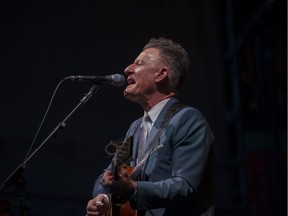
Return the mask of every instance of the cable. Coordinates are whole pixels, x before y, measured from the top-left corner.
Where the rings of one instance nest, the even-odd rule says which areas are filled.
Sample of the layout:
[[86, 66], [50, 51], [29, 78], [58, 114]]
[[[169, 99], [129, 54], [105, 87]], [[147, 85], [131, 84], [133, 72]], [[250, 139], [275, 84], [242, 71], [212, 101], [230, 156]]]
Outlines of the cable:
[[43, 118], [39, 126], [32, 142], [28, 151], [24, 160], [25, 161], [28, 157], [29, 156], [34, 145], [41, 129], [45, 120], [50, 109], [52, 103], [54, 99], [56, 93], [59, 87], [65, 80], [69, 79], [69, 77], [66, 77], [60, 81], [57, 85], [53, 93], [47, 108]]

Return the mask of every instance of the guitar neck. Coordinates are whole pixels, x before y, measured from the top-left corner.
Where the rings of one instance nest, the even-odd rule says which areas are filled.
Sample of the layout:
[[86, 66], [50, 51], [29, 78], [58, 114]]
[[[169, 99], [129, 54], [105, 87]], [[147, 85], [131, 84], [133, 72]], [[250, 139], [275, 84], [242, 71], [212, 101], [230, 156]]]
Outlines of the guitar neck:
[[111, 171], [113, 175], [115, 180], [119, 179], [118, 178], [118, 170], [119, 164], [118, 166], [116, 161], [118, 160], [115, 158], [113, 158], [111, 165]]

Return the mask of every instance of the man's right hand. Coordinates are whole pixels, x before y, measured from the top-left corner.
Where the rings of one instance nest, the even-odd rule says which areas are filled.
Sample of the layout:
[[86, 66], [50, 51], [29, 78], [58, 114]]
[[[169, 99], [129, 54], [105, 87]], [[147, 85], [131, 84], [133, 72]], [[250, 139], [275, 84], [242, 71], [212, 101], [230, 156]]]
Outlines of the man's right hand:
[[105, 194], [99, 194], [99, 195], [92, 199], [88, 201], [88, 203], [86, 209], [86, 215], [89, 216], [103, 216], [107, 215], [108, 209], [109, 211], [109, 199], [107, 195]]

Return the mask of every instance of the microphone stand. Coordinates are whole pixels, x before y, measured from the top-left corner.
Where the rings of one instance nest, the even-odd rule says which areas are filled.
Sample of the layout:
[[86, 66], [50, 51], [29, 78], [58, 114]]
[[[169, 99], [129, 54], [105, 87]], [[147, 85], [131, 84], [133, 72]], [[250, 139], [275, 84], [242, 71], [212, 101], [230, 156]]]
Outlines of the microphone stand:
[[25, 212], [29, 211], [29, 207], [25, 204], [24, 199], [27, 192], [26, 187], [26, 181], [22, 174], [22, 173], [26, 168], [27, 166], [35, 156], [50, 139], [52, 136], [56, 134], [58, 130], [63, 128], [66, 127], [66, 122], [71, 115], [84, 103], [86, 103], [93, 94], [99, 89], [99, 85], [93, 85], [90, 89], [80, 101], [76, 107], [71, 111], [63, 121], [58, 124], [42, 143], [18, 166], [2, 184], [0, 187], [0, 194], [5, 190], [11, 185], [14, 185], [19, 189], [20, 193], [19, 216], [26, 216]]

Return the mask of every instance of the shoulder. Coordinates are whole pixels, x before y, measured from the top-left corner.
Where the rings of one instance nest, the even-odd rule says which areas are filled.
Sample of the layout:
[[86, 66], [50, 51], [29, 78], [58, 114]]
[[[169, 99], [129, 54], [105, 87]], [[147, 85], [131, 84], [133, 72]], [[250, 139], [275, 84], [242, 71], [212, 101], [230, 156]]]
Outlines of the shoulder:
[[171, 98], [171, 100], [166, 104], [166, 108], [167, 110], [169, 109], [173, 111], [174, 110], [178, 110], [175, 112], [175, 116], [190, 115], [194, 116], [194, 117], [198, 116], [200, 117], [204, 117], [204, 115], [196, 108], [192, 106], [186, 104], [182, 102], [175, 98]]
[[135, 133], [135, 132], [139, 126], [141, 122], [142, 118], [141, 116], [140, 118], [139, 118], [135, 120], [131, 123], [127, 132], [126, 136], [128, 136]]
[[171, 124], [172, 123], [175, 125], [181, 126], [186, 125], [187, 127], [191, 127], [193, 124], [193, 128], [194, 127], [198, 125], [200, 127], [205, 127], [210, 128], [207, 120], [203, 113], [198, 109], [192, 106], [186, 105], [178, 111], [173, 117], [171, 120]]

